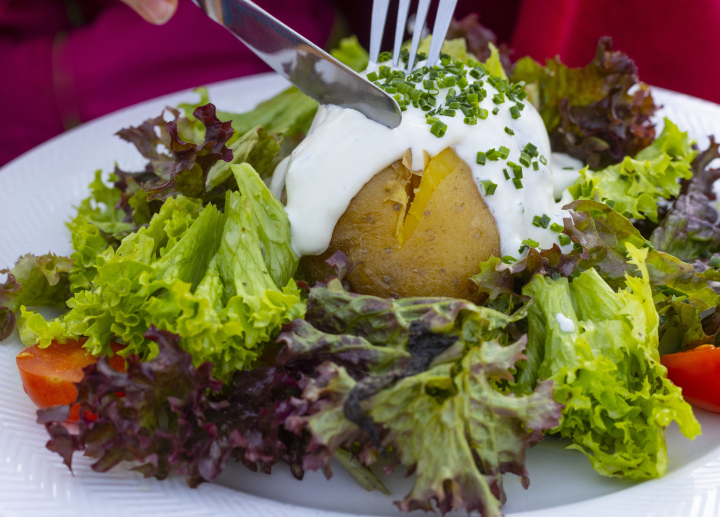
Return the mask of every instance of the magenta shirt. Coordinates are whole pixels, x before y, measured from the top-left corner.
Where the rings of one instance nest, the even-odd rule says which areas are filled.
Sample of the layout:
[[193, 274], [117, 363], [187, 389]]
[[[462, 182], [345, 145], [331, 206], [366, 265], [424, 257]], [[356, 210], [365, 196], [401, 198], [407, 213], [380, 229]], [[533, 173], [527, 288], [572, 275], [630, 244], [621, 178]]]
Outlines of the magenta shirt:
[[[239, 41], [208, 18], [189, 0], [180, 0], [177, 14], [164, 26], [150, 25], [119, 0], [78, 0], [74, 3], [82, 10], [85, 20], [74, 21], [63, 0], [0, 0], [0, 96], [5, 106], [4, 120], [0, 125], [0, 165], [69, 128], [124, 107], [165, 94], [218, 81], [268, 71], [268, 67]], [[255, 0], [256, 3], [320, 46], [324, 46], [334, 22], [334, 13], [327, 0]]]

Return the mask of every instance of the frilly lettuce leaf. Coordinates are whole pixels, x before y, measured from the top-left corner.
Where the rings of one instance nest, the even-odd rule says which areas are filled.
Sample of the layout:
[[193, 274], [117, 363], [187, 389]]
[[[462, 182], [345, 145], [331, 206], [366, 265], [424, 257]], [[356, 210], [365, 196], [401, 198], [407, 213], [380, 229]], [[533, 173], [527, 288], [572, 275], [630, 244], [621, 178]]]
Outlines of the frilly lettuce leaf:
[[302, 478], [302, 453], [307, 441], [283, 429], [282, 424], [292, 407], [289, 397], [301, 393], [296, 381], [289, 374], [265, 367], [248, 372], [238, 372], [229, 386], [211, 377], [211, 363], [193, 366], [193, 358], [178, 346], [178, 336], [152, 328], [144, 336], [155, 344], [158, 354], [154, 360], [142, 362], [135, 356], [128, 357], [127, 373], [115, 371], [104, 358], [87, 368], [83, 379], [77, 386], [81, 411], [76, 433], [70, 433], [64, 424], [71, 406], [60, 406], [38, 411], [38, 422], [45, 425], [50, 435], [47, 447], [62, 456], [65, 464], [71, 468], [73, 453], [80, 450], [94, 461], [92, 468], [97, 472], [105, 472], [124, 461], [135, 462], [133, 469], [148, 477], [164, 479], [172, 475], [184, 475], [190, 487], [215, 479], [231, 459], [239, 460], [253, 470], [260, 469], [269, 473], [272, 464], [282, 460], [288, 462], [295, 477]]
[[513, 82], [523, 81], [529, 85], [530, 97], [542, 116], [549, 133], [553, 151], [567, 153], [589, 165], [591, 169], [599, 169], [620, 161], [626, 156], [633, 156], [652, 142], [655, 136], [654, 127], [650, 119], [657, 108], [646, 84], [638, 82], [637, 68], [632, 60], [624, 53], [612, 50], [612, 40], [608, 37], [601, 37], [595, 57], [586, 67], [573, 69], [562, 64], [558, 58], [548, 59], [544, 67], [529, 57], [522, 58], [516, 63], [512, 77]]
[[485, 305], [504, 312], [512, 311], [516, 305], [528, 301], [529, 297], [522, 295], [522, 288], [537, 274], [543, 275], [569, 277], [575, 273], [577, 267], [583, 256], [579, 250], [564, 254], [558, 245], [554, 244], [552, 248], [539, 251], [533, 248], [529, 248], [525, 256], [516, 262], [507, 264], [497, 257], [492, 257], [479, 265], [480, 272], [470, 278], [477, 286], [479, 291], [488, 295]]
[[251, 366], [261, 350], [261, 346], [276, 337], [282, 324], [304, 315], [305, 306], [292, 279], [298, 259], [290, 244], [289, 222], [281, 205], [272, 195], [250, 165], [232, 166], [240, 192], [227, 192], [224, 215], [211, 203], [203, 208], [201, 202], [181, 196], [167, 199], [148, 226], [126, 237], [115, 251], [111, 247], [97, 257], [97, 274], [89, 290], [78, 292], [67, 304], [72, 309], [58, 320], [49, 322], [37, 314], [21, 308], [21, 337], [26, 344], [38, 342], [44, 348], [56, 339], [87, 337], [84, 347], [96, 356], [108, 352], [111, 339], [127, 344], [124, 355], [135, 353], [148, 360], [159, 352], [143, 335], [151, 324], [182, 336], [182, 346], [191, 353], [196, 364], [213, 361], [216, 376], [226, 379], [236, 370]]
[[708, 149], [698, 154], [692, 165], [693, 176], [683, 189], [682, 193], [674, 203], [661, 223], [652, 233], [650, 241], [656, 249], [667, 252], [685, 261], [694, 261], [697, 268], [702, 265], [704, 270], [709, 267], [709, 259], [715, 253], [720, 252], [720, 228], [717, 224], [718, 212], [712, 205], [711, 198], [717, 202], [712, 186], [720, 177], [720, 169], [709, 167], [713, 160], [720, 157], [720, 146], [711, 135]]
[[[96, 257], [110, 247], [117, 248], [121, 240], [136, 228], [135, 224], [126, 221], [126, 212], [116, 207], [121, 203], [122, 193], [117, 189], [106, 186], [102, 179], [102, 172], [97, 170], [93, 181], [89, 184], [90, 196], [84, 199], [77, 208], [77, 215], [66, 224], [71, 233], [72, 245], [74, 251], [71, 257], [74, 261], [73, 267], [70, 274], [71, 290], [75, 292], [89, 288], [96, 273], [95, 264]], [[111, 176], [111, 181], [116, 178]]]
[[500, 336], [500, 331], [526, 316], [525, 312], [521, 310], [509, 315], [459, 299], [437, 297], [390, 299], [347, 292], [339, 279], [332, 279], [327, 282], [318, 282], [309, 292], [306, 320], [319, 330], [334, 334], [349, 334], [363, 337], [375, 346], [403, 347], [406, 343], [411, 322], [419, 319], [426, 323], [430, 331], [445, 333], [450, 332], [459, 333], [469, 341], [477, 343], [479, 339], [489, 339]]
[[[170, 196], [178, 194], [195, 197], [199, 197], [203, 195], [208, 174], [212, 166], [220, 160], [230, 162], [234, 155], [226, 145], [233, 136], [233, 130], [229, 121], [222, 122], [216, 115], [216, 107], [210, 103], [197, 107], [193, 112], [194, 120], [201, 124], [194, 124], [180, 116], [178, 109], [166, 108], [175, 119], [165, 123], [164, 114], [148, 120], [139, 126], [126, 128], [117, 133], [121, 138], [133, 144], [143, 156], [149, 160], [145, 172], [131, 173], [115, 171], [122, 181], [115, 186], [126, 192], [126, 200], [140, 188], [148, 193], [149, 199], [163, 200]], [[185, 141], [181, 136], [180, 131], [184, 124], [192, 139]]]
[[[526, 488], [528, 481], [524, 461], [525, 450], [540, 438], [542, 431], [557, 424], [561, 407], [552, 400], [551, 383], [542, 384], [532, 395], [516, 397], [498, 392], [492, 385], [493, 379], [507, 379], [516, 362], [521, 359], [525, 341], [521, 341], [504, 347], [493, 340], [470, 349], [461, 362], [440, 364], [420, 373], [402, 378], [395, 383], [360, 401], [361, 408], [380, 430], [379, 435], [383, 449], [392, 447], [396, 452], [396, 461], [415, 474], [414, 484], [409, 494], [396, 504], [402, 510], [432, 510], [434, 501], [442, 514], [452, 510], [478, 511], [487, 516], [501, 516], [500, 507], [505, 500], [501, 473], [508, 472], [521, 476]], [[326, 455], [339, 447], [366, 442], [360, 428], [346, 419], [347, 403], [366, 381], [357, 382], [342, 366], [326, 362], [318, 368], [318, 377], [306, 386], [303, 396], [310, 404], [310, 416], [294, 420], [296, 426], [300, 421], [311, 431], [312, 438], [304, 464], [309, 468], [320, 466], [314, 461], [313, 454]], [[371, 464], [378, 455], [365, 450], [360, 457]]]
[[639, 219], [646, 217], [657, 223], [657, 203], [659, 199], [666, 199], [677, 196], [680, 192], [680, 180], [692, 177], [691, 164], [697, 153], [691, 149], [692, 142], [686, 132], [681, 132], [676, 125], [666, 118], [663, 132], [652, 144], [641, 151], [633, 158], [626, 156], [621, 163], [596, 171], [590, 171], [587, 167], [579, 171], [582, 178], [569, 188], [574, 199], [590, 199], [610, 204], [618, 212], [628, 217]]
[[72, 259], [49, 253], [44, 255], [38, 256], [27, 254], [19, 258], [14, 267], [10, 269], [0, 269], [0, 275], [7, 275], [5, 282], [0, 282], [0, 341], [8, 338], [15, 328], [16, 318], [15, 314], [23, 305], [65, 308], [66, 302], [71, 297], [69, 273], [73, 264]]
[[522, 393], [549, 379], [555, 383], [554, 399], [565, 406], [560, 424], [554, 431], [573, 442], [573, 447], [585, 453], [596, 470], [605, 475], [644, 479], [662, 476], [667, 468], [667, 455], [663, 430], [674, 419], [688, 439], [700, 434], [700, 427], [679, 389], [667, 379], [665, 368], [659, 363], [658, 314], [655, 310], [647, 264], [648, 249], [638, 249], [630, 242], [625, 244], [631, 263], [639, 271], [640, 276], [625, 275], [626, 288], [615, 293], [594, 268], [585, 271], [571, 282], [563, 278], [554, 280], [537, 274], [522, 292], [534, 299], [529, 309], [528, 360], [519, 370], [517, 385]]

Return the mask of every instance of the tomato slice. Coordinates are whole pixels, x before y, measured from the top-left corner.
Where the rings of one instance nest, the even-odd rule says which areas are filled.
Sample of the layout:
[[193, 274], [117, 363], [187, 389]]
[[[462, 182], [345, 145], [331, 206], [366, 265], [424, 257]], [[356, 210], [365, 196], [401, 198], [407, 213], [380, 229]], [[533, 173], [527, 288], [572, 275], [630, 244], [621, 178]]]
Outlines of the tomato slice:
[[[96, 357], [86, 352], [82, 347], [83, 341], [70, 340], [66, 343], [53, 342], [48, 348], [39, 348], [37, 344], [26, 348], [16, 356], [16, 361], [25, 392], [37, 407], [41, 409], [57, 405], [66, 405], [74, 403], [77, 398], [77, 390], [74, 384], [81, 381], [83, 377], [83, 368], [98, 361]], [[115, 354], [110, 360], [110, 366], [119, 371], [125, 372], [125, 359], [116, 353], [125, 347], [116, 343], [111, 343], [111, 347]], [[79, 409], [77, 405], [73, 405], [68, 422], [77, 421]]]
[[682, 389], [683, 395], [687, 401], [696, 406], [714, 412], [720, 412], [720, 348], [710, 345], [702, 345], [692, 350], [661, 356], [661, 363], [668, 369], [668, 376], [671, 381]]

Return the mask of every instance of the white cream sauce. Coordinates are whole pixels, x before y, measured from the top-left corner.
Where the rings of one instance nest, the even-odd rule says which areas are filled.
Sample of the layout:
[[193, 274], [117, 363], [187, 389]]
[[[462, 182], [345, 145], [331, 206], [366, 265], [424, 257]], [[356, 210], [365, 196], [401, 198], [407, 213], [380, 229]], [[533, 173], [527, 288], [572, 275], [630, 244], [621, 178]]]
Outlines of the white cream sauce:
[[555, 318], [560, 327], [560, 330], [567, 333], [575, 331], [575, 325], [573, 321], [569, 318], [563, 314], [557, 313]]
[[574, 183], [580, 176], [579, 171], [585, 166], [581, 161], [565, 153], [552, 153], [551, 165], [554, 187], [554, 198], [559, 201], [563, 196], [564, 191]]
[[[328, 106], [320, 107], [308, 136], [293, 152], [289, 161], [279, 164], [272, 181], [273, 191], [278, 197], [285, 185], [287, 198], [286, 211], [290, 220], [293, 246], [300, 255], [317, 255], [323, 253], [329, 245], [335, 225], [347, 208], [351, 200], [374, 175], [402, 157], [406, 150], [411, 149], [413, 170], [422, 170], [424, 150], [432, 157], [451, 146], [470, 167], [475, 181], [492, 180], [497, 186], [495, 194], [483, 197], [496, 221], [501, 241], [502, 255], [518, 257], [523, 240], [529, 238], [538, 242], [541, 248], [548, 248], [558, 242], [558, 234], [550, 229], [552, 222], [563, 225], [563, 217], [569, 217], [555, 201], [551, 150], [548, 135], [540, 116], [529, 102], [524, 102], [525, 107], [518, 119], [513, 119], [509, 109], [515, 103], [508, 101], [499, 105], [499, 114], [493, 115], [495, 88], [485, 81], [487, 96], [479, 105], [490, 112], [487, 119], [477, 121], [477, 125], [465, 125], [463, 113], [458, 110], [455, 117], [439, 116], [448, 128], [441, 139], [431, 133], [424, 111], [411, 105], [403, 113], [401, 126], [391, 129], [370, 120], [355, 110]], [[512, 181], [505, 178], [503, 168], [513, 175], [506, 161], [519, 164], [520, 154], [527, 143], [532, 143], [548, 161], [548, 165], [539, 164], [539, 170], [523, 167], [523, 189], [516, 189]], [[476, 163], [477, 153], [503, 146], [510, 150], [507, 160], [488, 161], [483, 166]], [[533, 218], [545, 214], [552, 219], [547, 229], [533, 225]], [[438, 106], [444, 103], [449, 88], [443, 88], [437, 96]], [[377, 65], [371, 65], [365, 73], [378, 70]], [[505, 127], [512, 129], [515, 135], [506, 134]]]

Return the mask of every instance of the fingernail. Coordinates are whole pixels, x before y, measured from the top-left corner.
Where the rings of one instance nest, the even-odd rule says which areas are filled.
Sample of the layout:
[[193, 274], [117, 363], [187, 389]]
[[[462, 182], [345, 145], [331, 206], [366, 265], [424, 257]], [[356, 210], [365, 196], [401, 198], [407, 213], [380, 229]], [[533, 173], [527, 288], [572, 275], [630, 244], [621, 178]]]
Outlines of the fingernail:
[[172, 1], [166, 0], [145, 0], [142, 5], [142, 7], [150, 21], [156, 24], [164, 24], [171, 18], [175, 10], [175, 5]]

